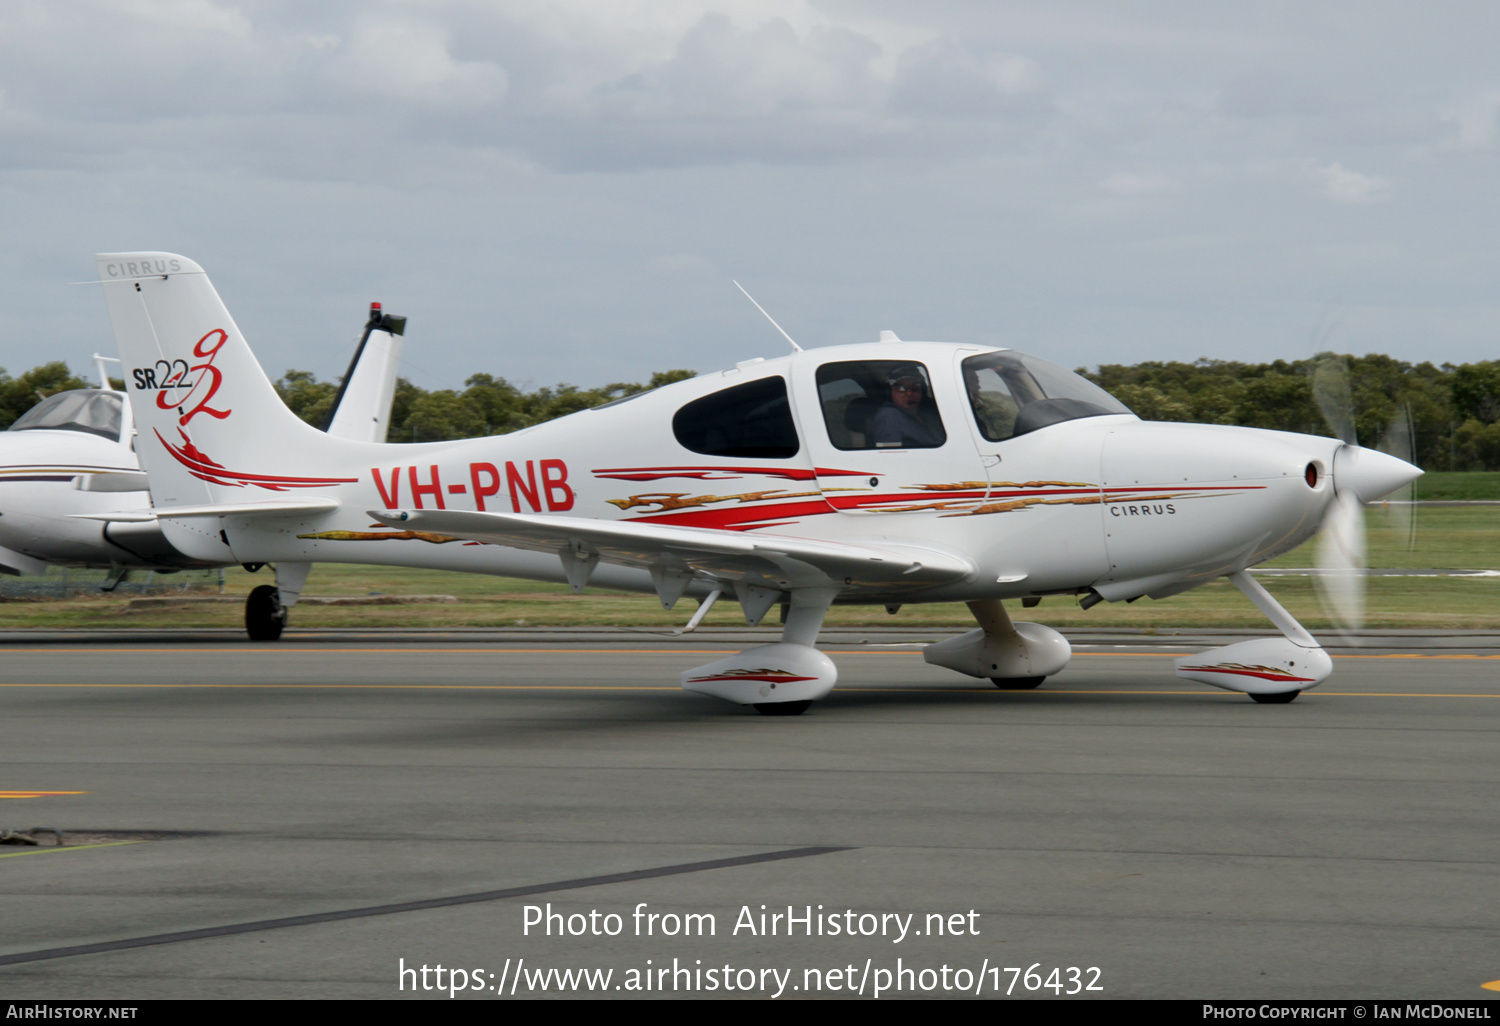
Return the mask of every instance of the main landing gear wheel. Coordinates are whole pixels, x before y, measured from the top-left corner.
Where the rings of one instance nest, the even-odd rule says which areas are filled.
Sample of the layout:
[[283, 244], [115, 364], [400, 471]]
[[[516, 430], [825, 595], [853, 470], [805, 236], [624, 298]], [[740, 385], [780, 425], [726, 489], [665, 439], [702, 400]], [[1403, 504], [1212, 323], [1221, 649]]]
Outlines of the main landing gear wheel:
[[285, 628], [287, 616], [286, 611], [279, 605], [277, 587], [271, 585], [261, 585], [253, 589], [247, 598], [245, 608], [245, 625], [249, 639], [257, 641], [277, 641]]
[[753, 705], [757, 712], [763, 715], [774, 716], [793, 716], [803, 714], [812, 704], [811, 700], [774, 703], [760, 703]]
[[992, 683], [998, 688], [1008, 690], [1024, 690], [1035, 689], [1045, 681], [1045, 676], [1021, 678], [991, 678]]
[[1250, 697], [1257, 703], [1264, 704], [1283, 704], [1290, 703], [1300, 695], [1300, 690], [1278, 693], [1251, 693]]

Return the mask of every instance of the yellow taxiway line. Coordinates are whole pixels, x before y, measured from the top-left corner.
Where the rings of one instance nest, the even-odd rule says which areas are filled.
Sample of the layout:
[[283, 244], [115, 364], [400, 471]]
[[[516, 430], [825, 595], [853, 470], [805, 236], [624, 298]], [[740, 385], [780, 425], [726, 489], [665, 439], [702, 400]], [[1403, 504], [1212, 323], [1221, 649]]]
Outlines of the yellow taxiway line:
[[[259, 647], [213, 648], [214, 653], [253, 653], [267, 655], [339, 655], [353, 653], [380, 654], [404, 653], [417, 654], [612, 654], [676, 654], [680, 655], [735, 654], [744, 649], [715, 648], [695, 649], [678, 647], [669, 649], [618, 648], [582, 648], [571, 646], [558, 646], [542, 648], [514, 648], [498, 646], [481, 648], [391, 647], [343, 647], [333, 648]], [[196, 656], [203, 654], [203, 650], [183, 647], [155, 648], [136, 647], [116, 648], [79, 647], [75, 648], [7, 648], [5, 653], [50, 654], [131, 654], [174, 654]], [[1500, 660], [1500, 654], [1446, 653], [1386, 653], [1382, 654], [1332, 654], [1333, 659]], [[910, 649], [825, 649], [828, 655], [894, 656], [919, 654], [920, 645], [914, 642]], [[1175, 651], [1079, 651], [1072, 654], [1079, 657], [1110, 657], [1121, 656], [1173, 658], [1183, 655]], [[1183, 643], [1182, 648], [1201, 648], [1191, 643]]]
[[53, 791], [31, 790], [0, 790], [0, 799], [20, 799], [40, 797], [74, 795], [90, 793], [85, 791]]
[[52, 853], [84, 850], [98, 848], [144, 843], [143, 841], [133, 840], [128, 841], [106, 842], [86, 845], [66, 846], [54, 846], [35, 848], [22, 851], [0, 854], [0, 858], [5, 858]]
[[[470, 654], [493, 654], [497, 652], [528, 653], [537, 654], [567, 652], [590, 654], [709, 654], [733, 651], [724, 649], [646, 649], [636, 648], [614, 649], [595, 648], [583, 649], [570, 646], [560, 646], [545, 648], [493, 648], [368, 647], [310, 648], [299, 649], [288, 647], [271, 648], [246, 646], [237, 648], [213, 648], [212, 653], [251, 653], [273, 655], [301, 655], [363, 653]], [[111, 654], [145, 653], [160, 654], [203, 655], [205, 650], [178, 646], [166, 648], [97, 648], [89, 647], [67, 648], [3, 648], [4, 653], [50, 654], [55, 653], [82, 654], [92, 653]]]
[[[552, 685], [365, 683], [175, 683], [153, 682], [127, 683], [67, 682], [38, 683], [10, 682], [0, 684], [0, 688], [194, 689], [336, 690], [459, 690], [559, 692], [570, 691], [600, 691], [609, 692], [650, 691], [681, 692], [678, 685]], [[1208, 690], [1185, 684], [1176, 689], [1064, 688], [1048, 687], [1021, 690], [987, 688], [977, 685], [967, 688], [915, 687], [836, 687], [835, 691], [845, 693], [963, 694], [995, 698], [1014, 697], [1045, 697], [1051, 695], [1179, 695], [1243, 698], [1242, 692], [1218, 689]], [[1500, 698], [1500, 694], [1346, 692], [1307, 690], [1312, 697]]]

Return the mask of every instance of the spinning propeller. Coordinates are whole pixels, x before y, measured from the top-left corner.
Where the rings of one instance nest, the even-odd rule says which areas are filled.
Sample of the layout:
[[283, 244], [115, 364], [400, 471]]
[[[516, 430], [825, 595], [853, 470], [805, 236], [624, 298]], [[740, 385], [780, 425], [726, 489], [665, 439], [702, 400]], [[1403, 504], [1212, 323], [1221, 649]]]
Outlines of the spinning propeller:
[[[1314, 399], [1333, 433], [1345, 443], [1335, 453], [1330, 470], [1335, 498], [1325, 514], [1315, 558], [1319, 572], [1315, 579], [1321, 596], [1332, 617], [1346, 630], [1357, 630], [1363, 625], [1367, 555], [1363, 505], [1398, 491], [1402, 499], [1410, 500], [1415, 477], [1413, 465], [1411, 412], [1404, 406], [1387, 425], [1378, 450], [1358, 445], [1348, 367], [1345, 358], [1327, 353], [1315, 367], [1312, 383]], [[1397, 507], [1409, 535], [1412, 506], [1409, 501]]]

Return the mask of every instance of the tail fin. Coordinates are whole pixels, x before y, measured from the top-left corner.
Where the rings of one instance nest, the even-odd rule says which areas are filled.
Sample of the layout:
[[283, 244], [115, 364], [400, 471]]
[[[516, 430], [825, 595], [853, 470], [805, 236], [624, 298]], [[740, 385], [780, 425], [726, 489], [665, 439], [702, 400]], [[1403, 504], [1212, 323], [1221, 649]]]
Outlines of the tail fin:
[[357, 441], [384, 442], [387, 436], [406, 319], [383, 314], [379, 303], [374, 303], [363, 336], [342, 383], [326, 428], [328, 434]]
[[[99, 254], [97, 261], [137, 426], [137, 447], [157, 508], [246, 500], [248, 493], [326, 488], [358, 479], [342, 475], [308, 476], [349, 462], [337, 459], [340, 443], [300, 420], [281, 401], [201, 267], [187, 258], [166, 252]], [[211, 531], [212, 543], [173, 538], [173, 543], [200, 558], [225, 559]], [[295, 477], [285, 462], [296, 459]]]

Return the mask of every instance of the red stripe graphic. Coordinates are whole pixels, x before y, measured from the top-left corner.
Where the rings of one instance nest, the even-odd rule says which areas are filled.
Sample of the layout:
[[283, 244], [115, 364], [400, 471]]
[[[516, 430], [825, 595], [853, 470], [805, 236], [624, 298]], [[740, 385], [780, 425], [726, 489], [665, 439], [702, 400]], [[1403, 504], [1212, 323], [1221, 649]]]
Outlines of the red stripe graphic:
[[690, 678], [689, 683], [724, 681], [758, 681], [776, 683], [787, 683], [814, 680], [819, 678], [812, 677], [777, 674], [736, 673], [732, 671], [724, 674]]
[[[897, 503], [904, 505], [918, 505], [924, 508], [930, 508], [939, 503], [949, 503], [955, 500], [982, 500], [987, 496], [985, 491], [967, 491], [883, 494], [875, 495], [829, 495], [826, 500], [835, 508], [841, 510], [853, 509], [857, 510], [888, 506]], [[901, 512], [900, 507], [890, 512]]]
[[[635, 517], [628, 522], [661, 523], [717, 529], [747, 531], [772, 526], [786, 526], [791, 518], [803, 518], [837, 512], [925, 512], [968, 508], [961, 504], [1017, 498], [1042, 499], [1100, 495], [1101, 488], [1062, 488], [868, 493], [828, 492], [821, 499], [795, 502], [761, 502], [716, 509], [699, 508]], [[1112, 487], [1104, 492], [1134, 494], [1159, 494], [1171, 490], [1171, 498], [1209, 497], [1231, 491], [1262, 490], [1265, 486]], [[817, 475], [864, 476], [858, 472], [818, 470]], [[684, 468], [703, 474], [728, 470], [733, 468]], [[736, 468], [751, 472], [765, 472], [760, 468]], [[807, 474], [789, 471], [781, 475]], [[1130, 501], [1126, 498], [1104, 501]]]
[[168, 452], [194, 476], [211, 483], [242, 488], [248, 484], [274, 491], [282, 491], [292, 488], [324, 487], [337, 484], [358, 482], [359, 478], [311, 478], [253, 474], [227, 470], [196, 448], [186, 434], [179, 429], [183, 439], [183, 446], [175, 446], [162, 437], [159, 431], [154, 432]]
[[812, 480], [816, 477], [871, 476], [868, 472], [819, 468], [815, 469], [717, 466], [668, 466], [601, 469], [591, 471], [596, 477], [634, 481], [651, 481], [675, 478], [684, 478], [702, 480], [729, 480], [749, 476], [766, 476], [798, 481]]
[[1180, 669], [1184, 671], [1207, 672], [1256, 677], [1262, 679], [1286, 682], [1308, 683], [1313, 681], [1313, 678], [1300, 677], [1287, 673], [1269, 672], [1249, 669], [1233, 668], [1218, 666], [1188, 666]]
[[1142, 486], [1107, 488], [1102, 489], [1106, 494], [1123, 493], [1148, 492], [1152, 493], [1169, 491], [1178, 494], [1188, 492], [1197, 492], [1210, 491], [1215, 492], [1253, 490], [1263, 490], [1266, 486], [1245, 485], [1241, 486], [1229, 485], [1205, 485], [1197, 486], [1172, 484], [1174, 485]]
[[716, 509], [698, 509], [633, 518], [627, 522], [656, 523], [731, 530], [750, 530], [766, 526], [770, 520], [784, 521], [787, 517], [802, 517], [826, 514], [832, 511], [823, 500], [808, 501], [776, 504], [772, 503]]

